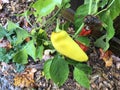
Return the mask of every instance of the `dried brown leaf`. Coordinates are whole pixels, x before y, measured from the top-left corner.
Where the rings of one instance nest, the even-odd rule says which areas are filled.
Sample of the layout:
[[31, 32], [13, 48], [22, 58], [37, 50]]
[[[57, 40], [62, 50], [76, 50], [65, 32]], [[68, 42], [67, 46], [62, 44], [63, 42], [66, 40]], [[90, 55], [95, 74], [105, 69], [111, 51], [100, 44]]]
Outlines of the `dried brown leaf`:
[[34, 68], [28, 68], [25, 70], [26, 71], [21, 74], [16, 75], [14, 79], [14, 85], [17, 86], [22, 87], [20, 88], [27, 87], [33, 87], [35, 82], [34, 81], [34, 74], [37, 70]]
[[112, 66], [113, 64], [112, 52], [109, 50], [104, 52], [101, 48], [100, 50], [100, 54], [101, 52], [100, 59], [101, 59], [105, 62], [105, 66], [108, 67]]

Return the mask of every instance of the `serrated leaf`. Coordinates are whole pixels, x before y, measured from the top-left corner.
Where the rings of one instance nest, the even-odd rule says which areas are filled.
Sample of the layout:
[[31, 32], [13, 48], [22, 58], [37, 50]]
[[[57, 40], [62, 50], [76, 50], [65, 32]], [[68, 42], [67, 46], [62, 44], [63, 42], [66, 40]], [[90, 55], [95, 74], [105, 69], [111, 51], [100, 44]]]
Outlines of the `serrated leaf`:
[[43, 54], [44, 46], [42, 45], [38, 47], [37, 46], [36, 53], [36, 58], [39, 58], [41, 61]]
[[37, 11], [34, 13], [37, 17], [38, 14], [40, 17], [45, 16], [51, 13], [51, 11], [53, 11], [56, 5], [59, 6], [61, 5], [62, 1], [63, 0], [37, 0], [33, 5], [32, 7]]
[[82, 86], [86, 88], [89, 88], [90, 87], [90, 83], [89, 80], [87, 76], [84, 72], [85, 71], [79, 70], [79, 69], [75, 67], [73, 74], [74, 74], [74, 79]]
[[68, 78], [69, 70], [68, 64], [65, 60], [65, 59], [59, 56], [55, 56], [53, 60], [52, 61], [50, 68], [50, 75], [52, 80], [59, 86], [63, 85], [67, 79]]
[[17, 52], [13, 58], [13, 61], [18, 63], [21, 64], [27, 64], [28, 62], [27, 57], [28, 59], [28, 56], [26, 50], [23, 49], [23, 50]]
[[22, 43], [25, 38], [29, 37], [29, 33], [25, 30], [20, 27], [18, 27], [20, 26], [10, 21], [8, 21], [8, 23], [7, 30], [10, 31], [15, 31], [17, 35], [17, 36], [16, 44]]
[[32, 40], [28, 42], [24, 48], [26, 50], [27, 54], [31, 56], [34, 60], [35, 62], [36, 58], [36, 49], [33, 41]]
[[26, 30], [17, 28], [15, 31], [17, 35], [17, 39], [16, 44], [18, 44], [22, 43], [25, 39], [25, 38], [29, 37], [29, 34]]
[[8, 20], [7, 30], [9, 31], [13, 30], [12, 31], [17, 28], [20, 28], [19, 25], [12, 22]]
[[50, 60], [47, 60], [44, 64], [44, 73], [47, 80], [51, 78], [50, 75], [50, 67], [52, 62], [51, 58]]
[[80, 70], [81, 70], [85, 73], [89, 75], [90, 74], [92, 73], [92, 68], [90, 67], [86, 64], [80, 63], [78, 63], [75, 67], [79, 69]]

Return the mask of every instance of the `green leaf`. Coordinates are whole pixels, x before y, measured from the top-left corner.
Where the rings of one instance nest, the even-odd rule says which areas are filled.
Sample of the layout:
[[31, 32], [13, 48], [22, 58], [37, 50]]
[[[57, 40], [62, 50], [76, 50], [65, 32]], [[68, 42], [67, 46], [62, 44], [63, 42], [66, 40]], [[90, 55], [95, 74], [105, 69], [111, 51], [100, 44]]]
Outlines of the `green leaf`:
[[74, 72], [74, 79], [82, 86], [86, 88], [89, 88], [90, 87], [90, 83], [88, 78], [86, 74], [84, 73], [85, 72], [75, 67], [73, 74]]
[[82, 5], [77, 8], [75, 15], [75, 27], [78, 28], [79, 28], [79, 27], [83, 22], [85, 16], [88, 15], [88, 10], [89, 4], [85, 4], [87, 5]]
[[51, 64], [50, 69], [50, 75], [52, 80], [59, 86], [63, 85], [66, 80], [67, 80], [69, 72], [69, 69], [68, 64], [63, 57], [57, 56], [55, 56]]
[[19, 25], [12, 22], [8, 20], [7, 30], [9, 31], [13, 30], [12, 31], [17, 28], [20, 28]]
[[10, 61], [13, 57], [14, 51], [12, 50], [6, 51], [6, 49], [4, 48], [0, 48], [0, 61], [4, 62], [9, 63]]
[[[106, 46], [106, 42], [105, 41], [106, 35], [104, 35], [102, 36], [96, 40], [94, 44], [96, 45], [94, 46], [100, 47], [104, 49]], [[108, 47], [108, 46], [107, 45], [107, 47]]]
[[34, 13], [37, 17], [38, 14], [40, 17], [45, 16], [51, 13], [54, 9], [56, 5], [59, 6], [61, 5], [62, 1], [63, 0], [37, 0], [33, 5], [32, 7], [37, 11]]
[[[29, 33], [25, 30], [20, 27], [18, 27], [20, 26], [10, 21], [8, 21], [7, 31], [8, 30], [9, 31], [15, 31], [17, 35], [16, 45], [22, 43], [26, 37], [27, 38], [29, 35]], [[12, 33], [13, 33], [14, 32], [12, 32]]]
[[5, 29], [0, 25], [0, 39], [4, 37], [4, 35], [5, 37], [7, 33]]
[[69, 64], [74, 66], [78, 63], [80, 62], [73, 60], [69, 58], [65, 58], [65, 59], [67, 62]]
[[120, 0], [115, 0], [111, 7], [110, 8], [110, 16], [108, 16], [112, 18], [112, 20], [116, 18], [120, 13]]
[[81, 70], [88, 75], [92, 73], [92, 68], [87, 65], [88, 64], [78, 63], [75, 67], [79, 69], [80, 70]]
[[21, 64], [27, 64], [28, 62], [27, 57], [28, 59], [28, 57], [27, 53], [25, 49], [22, 50], [17, 52], [13, 58], [13, 61], [18, 63]]
[[34, 60], [35, 62], [36, 58], [36, 50], [33, 40], [32, 40], [28, 42], [24, 48], [26, 50], [27, 54], [31, 56]]
[[50, 60], [47, 60], [44, 64], [44, 73], [47, 80], [51, 78], [50, 75], [50, 67], [52, 62], [51, 58]]
[[[104, 51], [108, 50], [109, 46], [109, 42], [113, 37], [115, 33], [115, 31], [113, 25], [113, 21], [111, 17], [110, 16], [110, 11], [109, 10], [105, 12], [101, 14], [100, 13], [100, 17], [103, 23], [104, 21], [105, 25], [104, 27], [106, 30], [107, 31], [105, 35], [101, 36], [100, 38], [96, 40], [95, 45], [104, 49]], [[108, 19], [108, 17], [109, 17], [109, 18]]]
[[62, 0], [62, 6], [64, 6], [64, 8], [69, 8], [71, 4], [70, 3], [69, 4], [70, 0]]
[[92, 0], [92, 3], [91, 12], [92, 10], [91, 14], [94, 15], [98, 10], [98, 6], [99, 0]]
[[85, 45], [88, 46], [90, 45], [90, 39], [88, 37], [84, 36], [80, 36], [75, 39], [78, 41], [79, 41]]
[[106, 5], [107, 5], [108, 1], [109, 0], [103, 0], [101, 1], [99, 0], [98, 6], [102, 8]]
[[36, 58], [39, 58], [41, 60], [43, 56], [44, 46], [42, 45], [38, 47], [37, 46], [36, 53]]
[[26, 30], [17, 28], [15, 31], [17, 35], [17, 39], [16, 44], [18, 44], [22, 43], [25, 39], [25, 38], [29, 37], [29, 34]]

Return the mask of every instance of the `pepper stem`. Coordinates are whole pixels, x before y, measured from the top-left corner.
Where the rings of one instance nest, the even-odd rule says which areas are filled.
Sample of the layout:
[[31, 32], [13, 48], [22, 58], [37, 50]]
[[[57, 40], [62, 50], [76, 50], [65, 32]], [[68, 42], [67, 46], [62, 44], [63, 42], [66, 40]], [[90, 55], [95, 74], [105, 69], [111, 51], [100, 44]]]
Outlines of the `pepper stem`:
[[58, 18], [56, 22], [57, 23], [55, 31], [58, 32], [62, 30], [59, 29], [60, 21]]

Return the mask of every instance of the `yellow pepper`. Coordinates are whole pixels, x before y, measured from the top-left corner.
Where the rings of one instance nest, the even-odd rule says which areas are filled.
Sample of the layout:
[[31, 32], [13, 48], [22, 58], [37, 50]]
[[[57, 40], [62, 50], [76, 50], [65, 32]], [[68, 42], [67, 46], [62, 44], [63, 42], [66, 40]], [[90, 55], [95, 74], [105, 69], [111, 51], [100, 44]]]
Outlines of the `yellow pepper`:
[[57, 32], [52, 32], [51, 37], [51, 41], [54, 47], [57, 51], [63, 55], [65, 55], [65, 56], [70, 58], [76, 61], [83, 62], [87, 61], [88, 60], [88, 56], [86, 54], [79, 46], [69, 35], [66, 31], [62, 30]]

